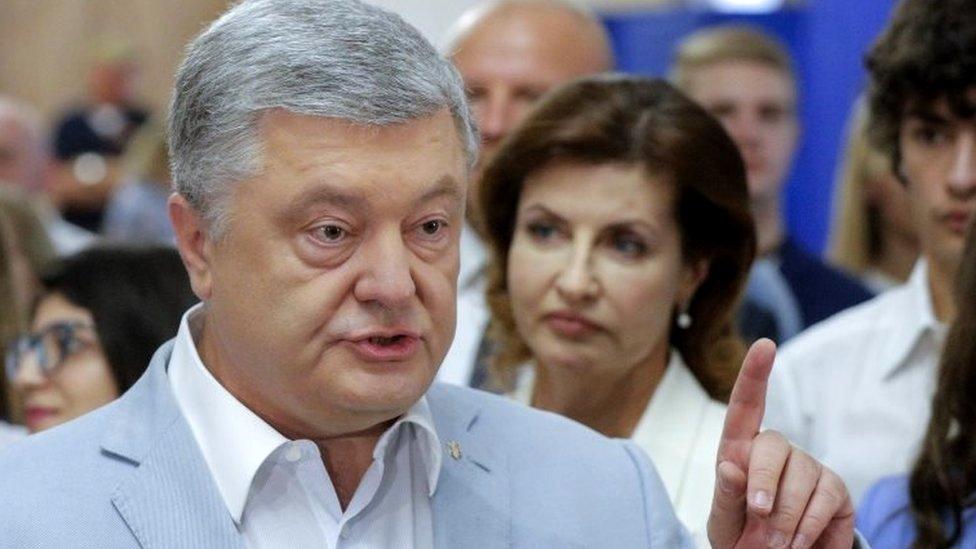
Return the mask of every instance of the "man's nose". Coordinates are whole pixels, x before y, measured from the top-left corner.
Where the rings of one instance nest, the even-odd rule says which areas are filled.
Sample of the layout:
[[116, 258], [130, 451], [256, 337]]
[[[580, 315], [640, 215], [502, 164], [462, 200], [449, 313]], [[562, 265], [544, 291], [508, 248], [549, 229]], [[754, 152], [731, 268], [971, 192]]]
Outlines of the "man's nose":
[[512, 95], [509, 91], [501, 89], [491, 89], [481, 109], [479, 124], [479, 130], [484, 140], [488, 142], [497, 142], [506, 136], [516, 122], [515, 106]]
[[416, 289], [411, 268], [411, 255], [399, 231], [391, 229], [384, 234], [378, 235], [362, 251], [364, 264], [363, 273], [355, 286], [354, 292], [357, 299], [364, 302], [376, 302], [388, 307], [393, 307], [403, 304], [415, 295]]
[[567, 300], [573, 302], [587, 301], [597, 296], [599, 291], [599, 283], [593, 271], [591, 251], [587, 245], [581, 244], [574, 247], [556, 281], [557, 291]]
[[968, 196], [976, 192], [976, 129], [963, 132], [957, 141], [952, 165], [948, 180], [950, 191], [956, 194]]
[[736, 113], [728, 117], [725, 125], [729, 133], [740, 149], [745, 150], [749, 150], [759, 146], [761, 133], [758, 118], [747, 113]]

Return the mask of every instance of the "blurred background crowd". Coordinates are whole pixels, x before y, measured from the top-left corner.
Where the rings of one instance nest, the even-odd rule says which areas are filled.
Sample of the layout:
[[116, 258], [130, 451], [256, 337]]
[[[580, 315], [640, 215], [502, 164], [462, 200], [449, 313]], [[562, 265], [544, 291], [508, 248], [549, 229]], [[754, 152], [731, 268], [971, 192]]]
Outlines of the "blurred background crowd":
[[[764, 336], [787, 345], [774, 370], [767, 422], [839, 472], [858, 501], [880, 477], [914, 471], [913, 483], [952, 484], [932, 471], [940, 465], [936, 430], [952, 422], [930, 408], [933, 393], [953, 388], [935, 374], [950, 325], [970, 295], [954, 293], [964, 237], [976, 198], [976, 146], [944, 129], [972, 117], [976, 76], [932, 77], [957, 88], [904, 93], [929, 125], [895, 129], [896, 153], [885, 148], [883, 120], [871, 120], [895, 87], [884, 88], [883, 72], [909, 54], [875, 47], [897, 4], [890, 0], [624, 0], [488, 2], [477, 0], [374, 0], [414, 24], [454, 62], [464, 80], [483, 141], [461, 244], [457, 334], [438, 379], [507, 394], [530, 405], [561, 413], [606, 434], [638, 440], [654, 460], [683, 521], [701, 535], [714, 478], [713, 457], [729, 391], [746, 343]], [[166, 205], [170, 190], [165, 120], [171, 81], [185, 42], [228, 6], [225, 0], [40, 1], [5, 0], [0, 25], [0, 309], [0, 349], [7, 358], [0, 408], [10, 439], [55, 425], [114, 399], [135, 381], [158, 345], [171, 337], [194, 297], [175, 249]], [[657, 88], [623, 79], [547, 93], [575, 79], [609, 72], [666, 78]], [[972, 494], [964, 491], [944, 500], [912, 499], [919, 516]], [[971, 17], [949, 22], [966, 48], [976, 34]], [[612, 331], [609, 343], [584, 345], [588, 335]], [[929, 453], [918, 458], [923, 438], [930, 442]], [[870, 54], [873, 82], [863, 60]]]

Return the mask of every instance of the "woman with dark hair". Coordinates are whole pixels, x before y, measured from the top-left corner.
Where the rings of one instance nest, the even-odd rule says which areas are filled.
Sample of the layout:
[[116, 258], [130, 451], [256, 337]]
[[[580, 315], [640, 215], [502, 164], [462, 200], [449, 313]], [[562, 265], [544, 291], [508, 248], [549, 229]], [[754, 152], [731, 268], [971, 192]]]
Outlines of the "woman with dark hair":
[[65, 260], [41, 278], [42, 294], [33, 308], [30, 333], [19, 338], [7, 351], [6, 372], [24, 411], [25, 423], [31, 432], [40, 431], [72, 419], [113, 400], [130, 387], [143, 373], [154, 351], [175, 333], [182, 315], [196, 301], [177, 251], [165, 248], [106, 248], [89, 249]]
[[632, 438], [651, 455], [681, 518], [700, 538], [703, 534], [715, 479], [714, 462], [728, 397], [745, 349], [733, 329], [735, 310], [754, 258], [756, 242], [749, 206], [744, 165], [737, 148], [716, 120], [666, 82], [621, 76], [603, 76], [576, 81], [550, 94], [507, 140], [485, 172], [479, 198], [491, 255], [487, 297], [492, 314], [493, 372], [501, 386], [529, 405], [563, 414], [609, 436]]
[[971, 224], [957, 282], [956, 293], [956, 316], [948, 334], [940, 365], [936, 390], [931, 407], [932, 413], [919, 455], [910, 474], [882, 479], [870, 490], [862, 502], [858, 514], [858, 528], [874, 547], [915, 547], [920, 549], [976, 546], [976, 274], [976, 224]]

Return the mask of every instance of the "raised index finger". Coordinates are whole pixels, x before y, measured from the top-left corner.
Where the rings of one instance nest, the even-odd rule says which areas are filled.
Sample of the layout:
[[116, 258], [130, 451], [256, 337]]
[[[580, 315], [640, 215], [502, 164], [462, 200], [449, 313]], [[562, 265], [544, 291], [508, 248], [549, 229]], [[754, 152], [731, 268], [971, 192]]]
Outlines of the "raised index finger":
[[[730, 443], [751, 441], [759, 431], [765, 410], [765, 403], [768, 378], [774, 362], [776, 346], [770, 339], [760, 339], [751, 346], [745, 358], [730, 398], [719, 448], [726, 448]], [[723, 451], [719, 450], [719, 462], [723, 459]]]

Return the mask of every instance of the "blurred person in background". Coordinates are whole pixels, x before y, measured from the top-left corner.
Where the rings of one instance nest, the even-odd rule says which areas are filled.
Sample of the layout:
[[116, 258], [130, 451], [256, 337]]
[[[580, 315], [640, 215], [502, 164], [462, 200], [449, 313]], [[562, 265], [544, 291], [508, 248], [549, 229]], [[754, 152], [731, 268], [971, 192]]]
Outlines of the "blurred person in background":
[[100, 228], [105, 205], [121, 176], [119, 161], [135, 131], [149, 119], [149, 112], [136, 103], [136, 83], [138, 76], [138, 65], [133, 52], [126, 45], [103, 38], [94, 48], [94, 60], [88, 74], [87, 95], [80, 104], [69, 109], [56, 124], [53, 134], [53, 153], [57, 161], [51, 190], [52, 198], [68, 220], [92, 232]]
[[929, 418], [939, 359], [946, 336], [946, 328], [957, 312], [952, 292], [963, 252], [967, 227], [976, 207], [976, 0], [909, 0], [902, 2], [867, 57], [869, 121], [868, 131], [874, 145], [884, 153], [907, 191], [922, 254], [907, 282], [808, 330], [782, 348], [771, 376], [765, 426], [780, 431], [838, 472], [846, 481], [856, 502], [879, 477], [907, 472], [920, 448]]
[[46, 137], [39, 115], [33, 107], [17, 99], [0, 94], [0, 187], [31, 201], [60, 254], [68, 254], [76, 252], [92, 242], [94, 235], [64, 220], [51, 203], [48, 195], [52, 174], [52, 164]]
[[905, 188], [891, 170], [889, 159], [870, 143], [866, 130], [867, 120], [866, 108], [863, 99], [857, 103], [850, 123], [845, 160], [842, 170], [839, 188], [835, 195], [835, 215], [831, 238], [830, 258], [835, 265], [859, 277], [874, 292], [879, 293], [906, 281], [918, 257], [918, 237], [911, 215], [911, 209]]
[[[0, 187], [0, 356], [4, 356], [9, 345], [28, 325], [30, 304], [34, 298], [39, 287], [38, 274], [54, 259], [54, 250], [35, 212], [28, 203]], [[20, 428], [13, 427], [7, 422], [19, 420], [19, 411], [11, 401], [10, 389], [4, 375], [0, 380], [0, 448], [24, 433]]]
[[739, 147], [745, 161], [758, 241], [760, 259], [756, 261], [746, 295], [775, 314], [779, 341], [784, 341], [809, 326], [871, 297], [871, 292], [858, 281], [829, 266], [805, 250], [786, 233], [782, 209], [783, 189], [789, 174], [800, 132], [797, 110], [797, 83], [792, 60], [783, 45], [761, 31], [747, 27], [725, 26], [704, 29], [684, 39], [677, 48], [672, 77], [678, 86], [720, 120]]
[[6, 375], [22, 408], [27, 429], [33, 433], [61, 424], [110, 402], [128, 389], [144, 372], [151, 356], [161, 344], [172, 337], [184, 312], [197, 301], [191, 289], [188, 277], [177, 252], [170, 248], [147, 248], [95, 247], [63, 260], [41, 278], [42, 293], [31, 313], [30, 330], [9, 346], [6, 356]]
[[735, 309], [747, 280], [756, 245], [743, 163], [734, 143], [714, 118], [666, 82], [610, 75], [574, 81], [548, 96], [512, 134], [485, 169], [478, 204], [492, 204], [481, 212], [490, 253], [487, 296], [492, 313], [493, 341], [499, 342], [493, 372], [514, 398], [532, 406], [565, 415], [611, 437], [630, 438], [651, 456], [680, 518], [703, 546], [715, 471], [715, 463], [728, 397], [745, 350], [734, 329]]
[[486, 358], [491, 347], [485, 336], [489, 315], [484, 299], [486, 253], [475, 215], [481, 167], [490, 161], [502, 140], [527, 114], [541, 96], [554, 87], [577, 77], [613, 70], [615, 62], [607, 33], [598, 19], [585, 9], [563, 0], [490, 0], [473, 8], [461, 16], [447, 34], [446, 54], [453, 61], [464, 81], [470, 106], [481, 136], [479, 160], [468, 194], [467, 221], [461, 235], [461, 268], [459, 276], [457, 329], [453, 343], [438, 373], [438, 380], [481, 388], [487, 380]]
[[954, 294], [957, 313], [949, 332], [939, 368], [936, 392], [931, 402], [931, 415], [921, 449], [910, 473], [881, 480], [866, 494], [858, 510], [858, 526], [874, 547], [916, 547], [921, 549], [976, 546], [976, 510], [972, 501], [976, 493], [976, 415], [973, 408], [973, 396], [976, 392], [976, 264], [976, 224], [971, 224]]
[[148, 122], [134, 137], [122, 160], [122, 166], [125, 174], [123, 183], [113, 192], [106, 208], [102, 229], [103, 236], [112, 240], [138, 244], [153, 244], [174, 245], [174, 235], [167, 211], [167, 201], [172, 191], [168, 160], [168, 151], [164, 129], [155, 124]]

